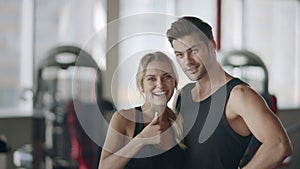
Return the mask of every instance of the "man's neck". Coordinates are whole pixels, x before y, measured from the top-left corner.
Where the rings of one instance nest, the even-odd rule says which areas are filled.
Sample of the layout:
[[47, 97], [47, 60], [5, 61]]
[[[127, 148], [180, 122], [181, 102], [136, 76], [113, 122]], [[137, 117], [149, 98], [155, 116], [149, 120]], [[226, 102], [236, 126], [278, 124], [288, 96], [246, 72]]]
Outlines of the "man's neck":
[[207, 72], [202, 78], [197, 81], [195, 86], [192, 90], [192, 99], [195, 101], [201, 101], [205, 99], [211, 95], [217, 90], [228, 82], [228, 81], [233, 78], [225, 72], [219, 65], [218, 67], [214, 69], [214, 71]]

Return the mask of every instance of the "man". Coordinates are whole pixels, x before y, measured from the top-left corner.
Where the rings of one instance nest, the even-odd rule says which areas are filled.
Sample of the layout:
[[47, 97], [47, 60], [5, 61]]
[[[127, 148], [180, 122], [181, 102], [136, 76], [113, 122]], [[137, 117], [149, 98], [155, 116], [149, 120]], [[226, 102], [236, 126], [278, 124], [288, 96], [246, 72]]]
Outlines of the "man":
[[176, 56], [176, 60], [189, 79], [196, 82], [193, 84], [188, 84], [182, 89], [178, 99], [178, 104], [180, 107], [180, 112], [184, 120], [185, 141], [187, 148], [187, 152], [185, 169], [195, 168], [196, 169], [231, 169], [238, 168], [241, 159], [249, 142], [253, 134], [262, 144], [252, 159], [243, 169], [272, 169], [279, 165], [284, 159], [292, 153], [292, 145], [280, 121], [269, 108], [261, 96], [241, 80], [226, 73], [217, 60], [216, 55], [216, 46], [210, 25], [198, 18], [195, 17], [185, 16], [172, 23], [171, 27], [167, 32], [167, 36]]

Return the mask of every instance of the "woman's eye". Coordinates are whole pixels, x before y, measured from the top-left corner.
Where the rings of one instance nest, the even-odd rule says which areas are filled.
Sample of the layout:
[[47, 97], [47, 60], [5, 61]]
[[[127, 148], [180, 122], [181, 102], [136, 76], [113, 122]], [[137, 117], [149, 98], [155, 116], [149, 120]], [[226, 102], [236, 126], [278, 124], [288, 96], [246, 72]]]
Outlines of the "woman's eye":
[[170, 75], [165, 75], [164, 78], [167, 79], [171, 79], [173, 77]]
[[156, 79], [152, 77], [150, 77], [146, 79], [149, 81], [154, 81]]

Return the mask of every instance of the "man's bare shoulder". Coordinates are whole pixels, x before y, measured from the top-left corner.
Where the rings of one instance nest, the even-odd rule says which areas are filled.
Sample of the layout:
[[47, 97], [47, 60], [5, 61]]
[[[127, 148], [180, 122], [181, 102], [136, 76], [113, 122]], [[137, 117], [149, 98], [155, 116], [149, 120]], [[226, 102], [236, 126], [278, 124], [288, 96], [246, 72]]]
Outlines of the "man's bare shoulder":
[[260, 97], [260, 93], [259, 95], [258, 92], [254, 89], [248, 85], [246, 84], [239, 84], [235, 86], [232, 90], [230, 95], [234, 98], [243, 99], [241, 98], [247, 99], [245, 98]]
[[245, 84], [240, 84], [236, 86], [235, 86], [232, 90], [228, 100], [228, 109], [229, 111], [242, 116], [245, 115], [250, 115], [254, 113], [265, 112], [269, 111], [266, 102], [263, 98], [256, 90]]

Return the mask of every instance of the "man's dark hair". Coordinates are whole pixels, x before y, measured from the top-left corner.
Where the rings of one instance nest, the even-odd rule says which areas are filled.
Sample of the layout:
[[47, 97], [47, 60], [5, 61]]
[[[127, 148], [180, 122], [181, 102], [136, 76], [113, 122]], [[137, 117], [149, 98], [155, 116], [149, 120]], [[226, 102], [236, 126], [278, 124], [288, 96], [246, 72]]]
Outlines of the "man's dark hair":
[[167, 34], [168, 39], [172, 46], [172, 41], [195, 32], [199, 34], [200, 39], [207, 43], [209, 41], [213, 39], [212, 28], [209, 24], [200, 19], [196, 17], [190, 16], [186, 16], [179, 18], [177, 21], [173, 22], [170, 29], [168, 29], [166, 34]]

